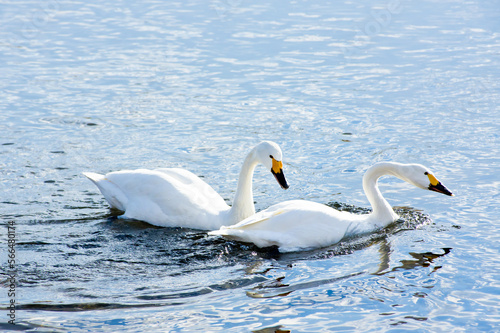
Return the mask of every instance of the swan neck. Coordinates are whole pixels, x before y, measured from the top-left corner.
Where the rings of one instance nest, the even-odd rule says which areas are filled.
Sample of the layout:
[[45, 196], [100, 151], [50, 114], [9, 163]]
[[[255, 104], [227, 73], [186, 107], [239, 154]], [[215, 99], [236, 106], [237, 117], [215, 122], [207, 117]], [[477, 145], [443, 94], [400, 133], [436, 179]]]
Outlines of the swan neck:
[[234, 200], [231, 208], [232, 224], [236, 223], [256, 213], [253, 200], [252, 183], [254, 171], [258, 163], [257, 161], [255, 152], [252, 150], [247, 156], [244, 161], [239, 175], [238, 184]]
[[363, 178], [363, 188], [368, 199], [372, 207], [372, 215], [375, 223], [379, 224], [379, 226], [384, 227], [396, 220], [398, 216], [387, 201], [382, 195], [378, 187], [378, 179], [385, 175], [396, 175], [397, 173], [396, 166], [390, 163], [380, 163], [368, 169]]

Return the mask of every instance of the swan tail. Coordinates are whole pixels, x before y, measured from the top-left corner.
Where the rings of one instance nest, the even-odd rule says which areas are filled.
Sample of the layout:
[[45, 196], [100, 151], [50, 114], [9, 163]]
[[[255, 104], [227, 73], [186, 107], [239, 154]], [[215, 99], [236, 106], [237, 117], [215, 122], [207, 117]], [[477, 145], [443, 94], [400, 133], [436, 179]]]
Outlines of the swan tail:
[[221, 226], [220, 229], [211, 231], [208, 232], [208, 235], [219, 236], [224, 236], [229, 234], [227, 232], [229, 228], [228, 226]]
[[103, 175], [91, 172], [83, 172], [81, 173], [97, 185], [98, 182], [104, 180], [105, 178], [105, 176]]
[[111, 207], [115, 208], [121, 211], [125, 211], [128, 200], [126, 196], [119, 187], [109, 180], [103, 175], [91, 172], [82, 172], [88, 178], [96, 185]]
[[238, 234], [242, 232], [237, 230], [235, 231], [234, 229], [222, 226], [219, 230], [216, 230], [208, 232], [208, 235], [217, 236], [222, 236], [226, 238], [226, 239], [240, 241], [245, 241], [245, 238], [240, 237]]

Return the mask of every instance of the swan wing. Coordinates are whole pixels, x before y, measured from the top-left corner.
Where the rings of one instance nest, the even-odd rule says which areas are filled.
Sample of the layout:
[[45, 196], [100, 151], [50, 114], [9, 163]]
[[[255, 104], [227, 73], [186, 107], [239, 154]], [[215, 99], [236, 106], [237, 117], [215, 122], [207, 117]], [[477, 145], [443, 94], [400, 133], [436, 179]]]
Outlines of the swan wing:
[[154, 170], [161, 173], [171, 179], [175, 179], [176, 185], [180, 192], [189, 193], [191, 200], [195, 202], [195, 206], [210, 207], [218, 211], [227, 209], [228, 207], [223, 198], [208, 184], [200, 178], [188, 170], [177, 168], [162, 168]]
[[[218, 226], [218, 218], [221, 211], [227, 211], [229, 207], [215, 190], [191, 172], [181, 169], [162, 169], [154, 170], [138, 169], [113, 172], [107, 174], [100, 179], [98, 183], [104, 182], [110, 188], [114, 190], [113, 194], [120, 193], [120, 201], [125, 212], [124, 217], [136, 219], [160, 226], [178, 226], [204, 229]], [[96, 184], [109, 202], [109, 191], [105, 192]]]
[[285, 203], [281, 203], [272, 206], [265, 210], [259, 212], [249, 217], [234, 225], [225, 227], [225, 228], [230, 229], [245, 229], [253, 227], [257, 227], [257, 225], [261, 225], [263, 228], [262, 224], [267, 221], [275, 218], [279, 215], [290, 211], [291, 206]]
[[222, 228], [209, 234], [214, 235], [221, 235], [229, 239], [253, 243], [259, 247], [278, 246], [281, 252], [288, 252], [302, 250], [330, 245], [340, 241], [344, 236], [350, 222], [338, 217], [344, 214], [324, 205], [310, 201], [294, 200], [277, 204], [246, 219], [235, 225]]
[[293, 201], [288, 201], [277, 204], [257, 213], [250, 217], [234, 225], [221, 228], [224, 229], [237, 229], [260, 228], [271, 229], [269, 228], [283, 227], [277, 221], [277, 217], [280, 215], [285, 214], [284, 218], [280, 219], [281, 222], [289, 218], [288, 226], [298, 222], [300, 218], [291, 218], [290, 214], [309, 215], [313, 214], [317, 212], [327, 211], [331, 209], [324, 205], [310, 201], [300, 200], [291, 200]]

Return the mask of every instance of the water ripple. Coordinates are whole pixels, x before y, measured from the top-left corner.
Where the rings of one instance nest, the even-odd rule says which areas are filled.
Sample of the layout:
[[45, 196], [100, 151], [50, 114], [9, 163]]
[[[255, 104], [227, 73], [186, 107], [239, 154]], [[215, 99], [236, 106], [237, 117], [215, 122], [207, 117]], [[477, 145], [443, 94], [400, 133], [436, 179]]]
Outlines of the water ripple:
[[[45, 3], [31, 1], [3, 3], [0, 15], [0, 134], [1, 229], [8, 222], [16, 222], [19, 330], [62, 331], [200, 331], [378, 331], [405, 330], [424, 331], [495, 331], [497, 303], [498, 232], [498, 124], [494, 121], [500, 102], [498, 4], [493, 0], [458, 2], [338, 2], [334, 3], [216, 1], [128, 1], [119, 3], [51, 1]], [[142, 222], [117, 219], [97, 189], [80, 175], [82, 171], [104, 172], [137, 168], [183, 167], [201, 176], [228, 201], [232, 200], [241, 163], [251, 146], [264, 139], [277, 141], [283, 149], [285, 170], [291, 189], [280, 192], [268, 171], [258, 166], [254, 178], [254, 200], [258, 210], [288, 199], [306, 199], [362, 214], [368, 210], [360, 179], [371, 164], [385, 160], [426, 164], [457, 196], [449, 200], [389, 178], [380, 181], [380, 188], [402, 218], [384, 230], [314, 251], [287, 254], [212, 237], [195, 230], [152, 227]], [[5, 251], [0, 251], [1, 284], [7, 284]], [[1, 330], [13, 329], [0, 323]]]

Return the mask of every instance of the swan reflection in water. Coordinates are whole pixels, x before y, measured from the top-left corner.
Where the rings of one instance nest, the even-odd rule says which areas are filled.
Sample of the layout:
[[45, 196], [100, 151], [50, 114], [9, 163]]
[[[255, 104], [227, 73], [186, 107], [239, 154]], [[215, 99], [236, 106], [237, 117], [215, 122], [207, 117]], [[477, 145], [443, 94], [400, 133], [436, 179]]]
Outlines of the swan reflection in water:
[[[367, 247], [379, 244], [380, 261], [376, 271], [371, 273], [366, 271], [355, 272], [345, 275], [330, 278], [311, 281], [293, 284], [289, 284], [285, 283], [285, 276], [272, 279], [262, 283], [246, 292], [247, 296], [254, 298], [271, 298], [283, 296], [287, 296], [296, 291], [313, 288], [334, 283], [340, 283], [351, 278], [366, 274], [380, 276], [401, 270], [410, 270], [422, 267], [430, 267], [435, 259], [445, 256], [451, 252], [452, 248], [443, 248], [443, 253], [423, 252], [422, 253], [412, 252], [408, 253], [413, 259], [406, 259], [400, 260], [401, 265], [390, 268], [390, 256], [392, 252], [390, 244], [385, 236], [382, 238], [367, 245]], [[431, 274], [441, 268], [441, 265], [435, 265]], [[268, 273], [272, 267], [260, 273]]]
[[[432, 264], [434, 259], [439, 258], [445, 256], [451, 252], [452, 248], [442, 248], [443, 253], [438, 254], [431, 252], [415, 253], [417, 252], [409, 252], [409, 255], [415, 259], [406, 259], [400, 260], [401, 265], [388, 270], [390, 267], [390, 252], [391, 254], [390, 244], [386, 240], [382, 240], [380, 244], [379, 252], [381, 261], [379, 265], [379, 269], [375, 272], [370, 274], [375, 275], [384, 275], [393, 272], [401, 270], [409, 270], [414, 269], [420, 267], [428, 267]], [[443, 266], [434, 266], [432, 273], [441, 268]]]

